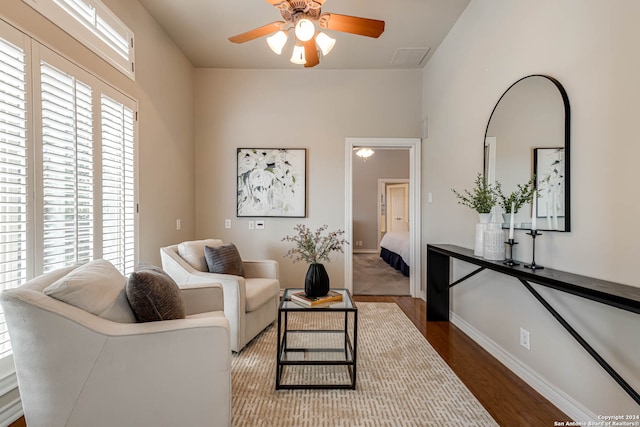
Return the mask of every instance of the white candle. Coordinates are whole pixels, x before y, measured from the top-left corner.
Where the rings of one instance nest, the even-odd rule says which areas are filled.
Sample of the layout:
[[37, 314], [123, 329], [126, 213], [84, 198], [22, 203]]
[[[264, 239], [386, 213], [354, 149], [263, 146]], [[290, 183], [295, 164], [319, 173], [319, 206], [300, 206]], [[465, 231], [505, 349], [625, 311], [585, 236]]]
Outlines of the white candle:
[[557, 199], [555, 189], [552, 193], [553, 200], [552, 203], [553, 207], [552, 211], [553, 225], [553, 229], [558, 229], [557, 205]]
[[537, 190], [534, 190], [533, 194], [532, 211], [531, 230], [533, 231], [537, 230], [536, 218], [537, 216], [536, 212], [537, 208]]
[[513, 240], [514, 238], [514, 217], [515, 203], [512, 203], [511, 206], [510, 218], [509, 235], [509, 240]]

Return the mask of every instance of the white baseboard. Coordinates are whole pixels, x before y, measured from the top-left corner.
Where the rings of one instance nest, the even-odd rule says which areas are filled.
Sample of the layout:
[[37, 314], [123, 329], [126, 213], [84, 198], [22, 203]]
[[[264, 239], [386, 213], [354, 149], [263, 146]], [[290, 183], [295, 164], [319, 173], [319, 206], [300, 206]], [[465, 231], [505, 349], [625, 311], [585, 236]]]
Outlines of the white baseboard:
[[571, 419], [575, 421], [598, 421], [597, 416], [570, 396], [556, 388], [536, 372], [509, 353], [492, 340], [481, 333], [467, 322], [463, 319], [450, 311], [450, 316], [451, 322], [499, 361], [539, 393], [567, 415]]
[[18, 396], [17, 398], [0, 408], [0, 427], [6, 427], [10, 425], [17, 420], [23, 415], [23, 410], [21, 400]]
[[375, 249], [359, 249], [357, 250], [353, 250], [352, 253], [357, 254], [357, 253], [366, 254], [377, 254], [379, 250]]
[[[23, 410], [20, 397], [18, 396], [0, 406], [0, 427], [5, 427], [10, 425], [23, 415]], [[17, 389], [17, 381], [15, 372], [11, 372], [0, 379], [0, 396], [3, 396], [2, 402], [6, 399], [5, 395], [12, 392]]]

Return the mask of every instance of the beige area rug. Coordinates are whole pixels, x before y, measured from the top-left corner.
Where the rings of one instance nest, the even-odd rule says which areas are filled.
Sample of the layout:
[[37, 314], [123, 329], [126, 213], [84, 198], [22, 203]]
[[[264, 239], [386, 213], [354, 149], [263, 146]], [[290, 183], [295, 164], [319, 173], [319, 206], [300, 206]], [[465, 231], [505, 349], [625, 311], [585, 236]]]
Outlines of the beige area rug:
[[359, 253], [353, 255], [353, 295], [382, 295], [405, 296], [410, 295], [409, 278], [404, 276], [399, 272], [385, 262], [378, 254]]
[[[357, 390], [275, 390], [276, 324], [271, 326], [255, 339], [239, 354], [234, 354], [232, 364], [233, 410], [232, 426], [376, 426], [431, 426], [435, 427], [464, 426], [497, 426], [497, 424], [456, 376], [395, 303], [357, 303], [359, 311], [358, 329]], [[328, 318], [312, 313], [304, 313], [299, 316], [290, 314], [290, 321], [310, 323], [326, 322]], [[321, 368], [316, 375], [336, 375]]]

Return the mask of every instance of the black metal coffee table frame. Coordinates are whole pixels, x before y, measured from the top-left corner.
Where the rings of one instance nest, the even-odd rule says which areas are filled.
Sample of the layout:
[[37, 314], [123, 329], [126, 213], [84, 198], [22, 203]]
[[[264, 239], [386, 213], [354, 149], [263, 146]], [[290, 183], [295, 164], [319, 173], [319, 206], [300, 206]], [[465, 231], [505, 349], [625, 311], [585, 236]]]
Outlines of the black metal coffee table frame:
[[[358, 311], [348, 290], [344, 289], [331, 289], [343, 294], [343, 301], [319, 307], [306, 307], [290, 300], [290, 293], [304, 291], [301, 289], [285, 289], [278, 311], [277, 361], [276, 374], [276, 390], [285, 389], [356, 389], [357, 355], [357, 329]], [[338, 365], [345, 366], [349, 375], [350, 383], [330, 384], [283, 384], [281, 380], [286, 366], [306, 366], [323, 366]], [[344, 313], [343, 329], [289, 329], [289, 313]], [[342, 345], [334, 348], [315, 348], [292, 347], [289, 338], [295, 334], [337, 334], [341, 339]], [[291, 353], [305, 353], [305, 360], [290, 360], [287, 356]], [[336, 356], [333, 360], [322, 359], [320, 355], [330, 353]], [[349, 323], [350, 313], [353, 317], [352, 329], [350, 332]], [[341, 352], [344, 357], [339, 357]]]

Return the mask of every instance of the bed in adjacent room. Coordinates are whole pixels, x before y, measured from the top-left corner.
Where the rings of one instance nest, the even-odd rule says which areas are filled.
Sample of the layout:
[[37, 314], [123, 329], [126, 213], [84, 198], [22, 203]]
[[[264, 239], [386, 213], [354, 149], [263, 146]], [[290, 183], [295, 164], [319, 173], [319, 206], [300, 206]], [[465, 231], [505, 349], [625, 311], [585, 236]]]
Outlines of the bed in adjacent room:
[[380, 243], [381, 248], [380, 257], [391, 266], [402, 273], [405, 276], [409, 276], [409, 272], [410, 268], [409, 263], [410, 254], [409, 243], [410, 239], [408, 230], [407, 232], [387, 232], [383, 237]]

